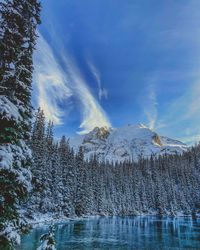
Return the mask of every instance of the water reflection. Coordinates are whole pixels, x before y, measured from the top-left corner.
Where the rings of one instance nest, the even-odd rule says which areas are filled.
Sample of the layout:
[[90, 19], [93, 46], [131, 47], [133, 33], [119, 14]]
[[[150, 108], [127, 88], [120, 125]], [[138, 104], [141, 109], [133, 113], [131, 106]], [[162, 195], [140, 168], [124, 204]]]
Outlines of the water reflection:
[[[138, 249], [153, 249], [151, 250], [162, 249], [200, 249], [200, 219], [184, 218], [170, 218], [168, 217], [164, 218], [148, 216], [142, 217], [110, 217], [92, 218], [70, 221], [66, 223], [56, 225], [56, 232], [57, 250], [77, 249], [90, 250], [91, 249], [110, 250], [115, 249], [122, 250], [131, 249], [129, 250]], [[33, 230], [27, 235], [22, 238], [22, 244], [19, 249], [22, 250], [34, 250], [37, 248], [39, 240], [41, 234], [46, 233], [48, 229], [47, 225]]]

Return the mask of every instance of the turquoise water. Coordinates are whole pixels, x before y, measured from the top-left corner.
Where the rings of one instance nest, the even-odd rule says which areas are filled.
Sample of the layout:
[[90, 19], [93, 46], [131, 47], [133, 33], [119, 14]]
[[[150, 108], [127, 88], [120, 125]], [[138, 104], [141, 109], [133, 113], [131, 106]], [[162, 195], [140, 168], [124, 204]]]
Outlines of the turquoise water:
[[[57, 250], [80, 250], [98, 250], [96, 249], [105, 250], [124, 250], [128, 249], [132, 250], [137, 249], [137, 250], [146, 249], [150, 250], [175, 249], [200, 249], [200, 219], [184, 218], [186, 217], [176, 218], [163, 218], [150, 216], [140, 217], [138, 216], [134, 217], [130, 217], [110, 217], [90, 218], [77, 220], [73, 220], [60, 224], [56, 224], [56, 233], [55, 231], [57, 246]], [[27, 235], [22, 237], [22, 243], [19, 249], [22, 250], [34, 250], [37, 248], [40, 236], [48, 231], [48, 226], [43, 226], [34, 229]]]

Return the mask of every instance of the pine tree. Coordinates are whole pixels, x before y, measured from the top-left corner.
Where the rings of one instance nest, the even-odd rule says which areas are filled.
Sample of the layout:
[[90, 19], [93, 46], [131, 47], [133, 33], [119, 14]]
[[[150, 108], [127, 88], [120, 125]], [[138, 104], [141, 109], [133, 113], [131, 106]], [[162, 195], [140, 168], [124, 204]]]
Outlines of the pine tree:
[[69, 146], [65, 136], [62, 136], [61, 141], [60, 139], [59, 149], [60, 163], [59, 161], [60, 166], [59, 177], [59, 184], [60, 202], [60, 207], [62, 211], [64, 214], [68, 214], [68, 210], [69, 194], [67, 184], [67, 179], [69, 156]]
[[31, 123], [31, 114], [32, 110], [30, 101], [31, 95], [31, 87], [33, 67], [32, 56], [36, 41], [36, 27], [40, 22], [40, 5], [37, 0], [5, 0], [0, 3], [0, 125], [1, 123], [0, 146], [0, 249], [11, 249], [16, 242], [20, 242], [18, 232], [20, 232], [23, 225], [19, 217], [18, 207], [21, 202], [25, 199], [30, 188], [30, 182], [31, 176], [28, 167], [31, 162], [31, 155], [27, 141], [29, 139]]
[[80, 147], [78, 152], [76, 156], [76, 190], [75, 207], [75, 212], [77, 216], [83, 215], [84, 213], [84, 195], [83, 184], [85, 175], [84, 162], [84, 158], [83, 149], [84, 148]]
[[41, 209], [44, 211], [51, 211], [54, 205], [52, 201], [52, 189], [54, 184], [52, 181], [52, 170], [53, 172], [52, 160], [54, 147], [53, 146], [53, 123], [50, 121], [49, 121], [47, 126], [46, 131], [44, 138], [44, 146], [43, 161], [44, 163], [42, 169], [42, 173], [41, 171], [43, 189], [41, 195], [42, 193], [41, 200]]
[[53, 225], [51, 226], [50, 227], [49, 232], [45, 234], [44, 234], [40, 237], [41, 245], [36, 249], [39, 250], [56, 250], [55, 244], [56, 246], [55, 235], [55, 229]]
[[39, 210], [37, 209], [41, 208], [41, 203], [43, 202], [43, 198], [42, 198], [44, 187], [45, 189], [43, 182], [45, 176], [44, 175], [44, 171], [46, 163], [45, 153], [46, 149], [45, 136], [45, 119], [44, 112], [39, 108], [36, 113], [31, 136], [31, 146], [32, 152], [33, 162], [31, 166], [31, 171], [33, 176], [32, 179], [33, 188], [29, 198], [29, 204], [34, 211], [34, 209]]
[[[51, 186], [51, 190], [53, 203], [54, 209], [53, 207], [53, 212], [60, 212], [61, 210], [61, 205], [60, 207], [61, 202], [63, 199], [61, 191], [62, 185], [62, 172], [60, 167], [60, 163], [59, 148], [58, 143], [54, 143], [53, 145], [53, 149], [51, 167], [52, 165], [51, 172], [52, 179], [51, 181], [52, 185]], [[61, 184], [61, 188], [60, 186]]]

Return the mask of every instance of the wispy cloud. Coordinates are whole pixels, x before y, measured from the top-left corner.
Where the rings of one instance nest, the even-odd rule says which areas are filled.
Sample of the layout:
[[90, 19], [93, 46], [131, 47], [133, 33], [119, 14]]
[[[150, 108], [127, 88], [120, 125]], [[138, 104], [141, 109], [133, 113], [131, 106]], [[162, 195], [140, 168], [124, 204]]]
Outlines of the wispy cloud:
[[37, 48], [35, 55], [34, 62], [35, 66], [34, 81], [37, 87], [38, 96], [37, 97], [38, 105], [43, 109], [45, 114], [47, 118], [52, 120], [56, 124], [61, 124], [65, 119], [64, 115], [66, 114], [65, 109], [66, 108], [64, 104], [72, 96], [78, 100], [82, 120], [80, 126], [81, 131], [79, 133], [84, 133], [88, 132], [97, 126], [105, 126], [110, 127], [111, 125], [109, 120], [106, 114], [98, 102], [94, 97], [89, 89], [85, 80], [72, 57], [65, 51], [65, 55], [61, 54], [65, 67], [59, 63], [50, 46], [40, 34], [39, 36]]
[[143, 108], [144, 113], [148, 121], [148, 126], [150, 129], [154, 129], [155, 128], [158, 116], [157, 105], [158, 105], [157, 101], [157, 97], [156, 93], [155, 84], [151, 82], [149, 82], [145, 90], [143, 92], [143, 96], [140, 101]]
[[[199, 141], [200, 129], [199, 125], [200, 123], [200, 110], [199, 106], [200, 100], [200, 76], [196, 70], [190, 70], [189, 72], [171, 71], [160, 71], [154, 72], [151, 76], [146, 78], [146, 86], [142, 92], [142, 98], [140, 95], [140, 100], [143, 111], [148, 121], [148, 125], [151, 129], [155, 129], [160, 133], [173, 137], [187, 143], [193, 143]], [[185, 81], [184, 82], [188, 81], [188, 87], [178, 95], [174, 97], [173, 92], [178, 90], [178, 86], [173, 86], [172, 82], [177, 82]], [[158, 100], [163, 97], [159, 96], [161, 95], [167, 97], [165, 103], [159, 105]]]
[[200, 117], [200, 105], [199, 107], [200, 101], [200, 80], [197, 80], [197, 82], [195, 82], [189, 91], [189, 95], [187, 99], [186, 98], [185, 102], [190, 105], [188, 105], [188, 109], [186, 113], [185, 118], [186, 119], [196, 116]]
[[62, 122], [63, 111], [61, 109], [58, 104], [63, 101], [69, 98], [73, 94], [69, 87], [65, 84], [66, 80], [65, 74], [62, 69], [57, 62], [52, 50], [41, 34], [39, 34], [39, 38], [37, 42], [37, 46], [36, 51], [34, 57], [34, 68], [35, 66], [34, 75], [34, 82], [37, 88], [37, 99], [38, 105], [43, 109], [45, 114], [47, 118], [52, 120], [55, 125], [61, 124]]
[[111, 126], [109, 119], [104, 111], [98, 102], [91, 93], [84, 78], [81, 73], [73, 59], [68, 55], [69, 56], [63, 56], [63, 61], [65, 62], [67, 74], [69, 78], [69, 82], [71, 83], [71, 87], [76, 97], [79, 101], [80, 105], [80, 109], [82, 117], [82, 121], [80, 125], [80, 129], [83, 129], [78, 133], [82, 134], [86, 133], [93, 129], [93, 128], [97, 126], [102, 127], [104, 126], [109, 127]]
[[200, 120], [200, 109], [199, 105], [200, 101], [200, 80], [195, 80], [197, 81], [190, 86], [184, 94], [177, 98], [172, 101], [163, 112], [164, 115], [160, 116], [158, 124], [158, 128], [164, 130], [171, 129], [176, 132], [180, 135], [179, 139], [184, 141], [190, 143], [196, 142], [200, 140], [200, 126], [199, 128]]
[[88, 65], [91, 71], [91, 72], [96, 80], [98, 87], [98, 96], [100, 101], [103, 97], [107, 99], [108, 97], [108, 91], [104, 88], [102, 86], [100, 74], [94, 64], [89, 61], [88, 60]]

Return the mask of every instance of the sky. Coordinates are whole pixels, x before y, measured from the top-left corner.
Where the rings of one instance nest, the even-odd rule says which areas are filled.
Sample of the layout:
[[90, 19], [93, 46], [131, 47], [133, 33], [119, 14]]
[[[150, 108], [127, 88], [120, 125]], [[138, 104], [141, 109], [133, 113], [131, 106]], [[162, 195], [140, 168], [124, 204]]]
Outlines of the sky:
[[47, 118], [53, 120], [55, 127], [55, 132], [58, 137], [63, 134], [70, 136], [77, 133], [83, 134], [88, 132], [97, 126], [119, 127], [124, 125], [142, 123], [161, 134], [191, 144], [200, 141], [200, 5], [200, 0], [78, 0], [43, 0], [41, 17], [42, 23], [38, 29], [38, 37], [34, 60], [33, 103], [35, 107], [40, 106], [44, 111]]

